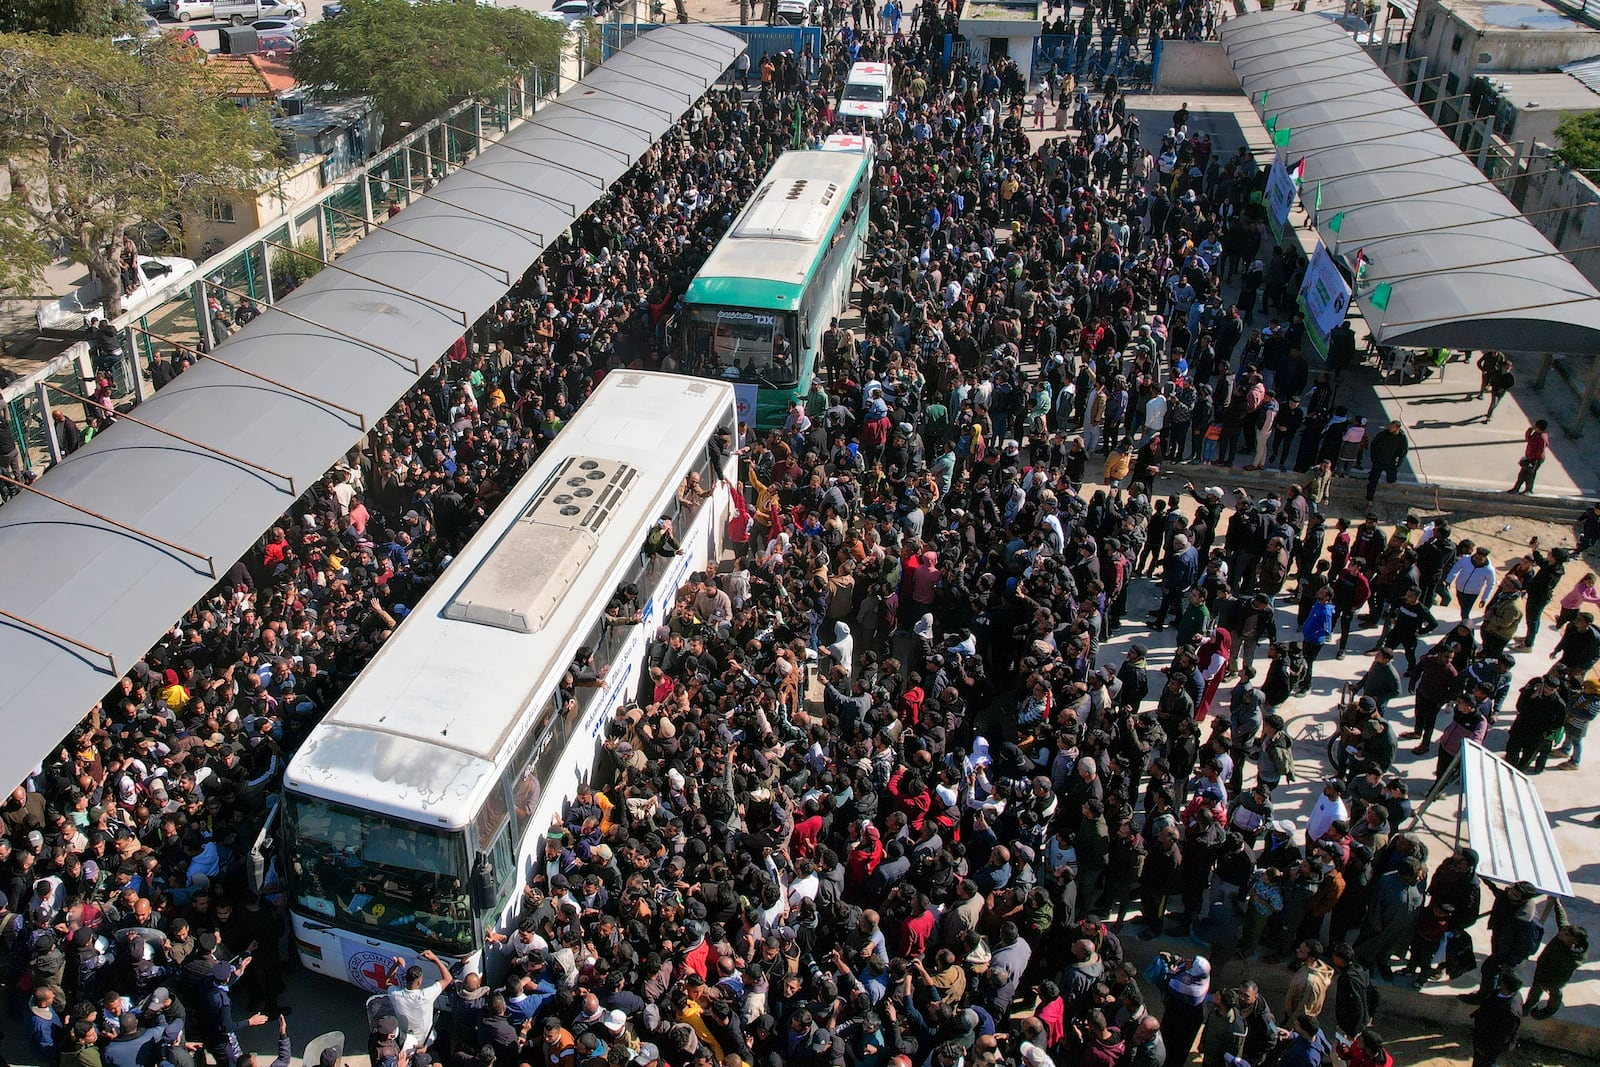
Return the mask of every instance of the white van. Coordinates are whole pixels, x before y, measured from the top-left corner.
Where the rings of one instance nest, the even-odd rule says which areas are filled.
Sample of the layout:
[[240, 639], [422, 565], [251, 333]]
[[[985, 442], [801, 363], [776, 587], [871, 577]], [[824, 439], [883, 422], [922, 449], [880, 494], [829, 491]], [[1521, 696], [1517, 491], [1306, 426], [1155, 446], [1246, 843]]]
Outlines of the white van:
[[841, 94], [837, 110], [840, 116], [846, 118], [863, 118], [881, 121], [888, 114], [893, 98], [892, 72], [888, 64], [875, 62], [858, 62], [851, 67]]
[[821, 146], [821, 151], [862, 154], [867, 158], [867, 185], [871, 185], [875, 156], [875, 141], [870, 137], [856, 133], [834, 133], [825, 138]]

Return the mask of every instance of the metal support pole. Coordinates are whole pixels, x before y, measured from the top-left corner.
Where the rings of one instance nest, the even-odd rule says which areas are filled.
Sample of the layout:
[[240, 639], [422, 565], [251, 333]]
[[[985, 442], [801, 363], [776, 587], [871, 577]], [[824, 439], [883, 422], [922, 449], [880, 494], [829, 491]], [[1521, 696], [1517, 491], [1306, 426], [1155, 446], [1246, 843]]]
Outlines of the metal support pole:
[[1554, 354], [1548, 352], [1541, 355], [1539, 369], [1532, 384], [1533, 389], [1542, 389], [1545, 385], [1554, 360]]
[[[470, 325], [471, 319], [466, 311], [397, 285], [354, 270], [343, 264], [326, 259], [322, 261], [324, 267], [344, 273], [356, 278], [399, 294], [416, 302], [425, 304], [460, 317], [464, 329]], [[292, 254], [301, 255], [291, 247], [280, 245], [279, 247]]]
[[484, 137], [483, 128], [483, 108], [481, 102], [473, 101], [473, 127], [475, 134], [474, 155], [481, 154]]
[[44, 626], [22, 616], [0, 609], [0, 616], [54, 640], [65, 643], [105, 659], [110, 668], [109, 674], [118, 675], [122, 673], [118, 667], [114, 654], [76, 639], [51, 628]]
[[213, 333], [205, 279], [193, 283], [191, 287], [191, 298], [196, 308], [198, 332], [205, 350], [210, 351], [216, 347], [217, 341]]
[[[136, 327], [130, 325], [124, 328], [124, 350], [131, 356], [131, 369], [136, 403], [141, 405], [153, 397], [153, 382], [146, 380], [143, 366], [139, 357], [140, 344]], [[153, 368], [154, 356], [147, 363]]]
[[364, 174], [361, 178], [363, 198], [363, 212], [366, 225], [364, 234], [369, 234], [375, 222], [374, 208], [371, 184], [368, 176]]
[[272, 276], [271, 245], [265, 240], [261, 240], [258, 245], [264, 266], [263, 275], [263, 286], [265, 294], [265, 301], [269, 306], [275, 303], [274, 281]]
[[0, 475], [0, 480], [15, 487], [42, 497], [78, 513], [83, 514], [141, 538], [174, 550], [197, 559], [206, 561], [211, 578], [221, 577], [216, 568], [214, 557], [168, 540], [100, 513], [73, 503], [37, 487], [14, 479], [6, 475]]
[[403, 165], [402, 172], [405, 185], [405, 204], [409, 205], [414, 194], [413, 177], [410, 146], [406, 146], [401, 149], [401, 154]]
[[334, 251], [332, 237], [325, 213], [319, 204], [316, 214], [316, 224], [318, 245], [321, 259], [325, 262], [332, 260]]
[[39, 404], [45, 432], [46, 444], [52, 466], [60, 463], [64, 457], [55, 431], [51, 404], [49, 397], [49, 389], [45, 383], [39, 382], [35, 386], [37, 400]]
[[1591, 366], [1580, 402], [1575, 411], [1572, 419], [1565, 428], [1567, 435], [1575, 438], [1582, 435], [1584, 425], [1588, 419], [1590, 407], [1600, 389], [1600, 356], [1592, 357]]
[[1418, 68], [1412, 91], [1413, 101], [1420, 104], [1423, 88], [1426, 82], [1426, 75], [1428, 60], [1428, 56], [1420, 56], [1418, 62]]
[[[282, 479], [287, 483], [289, 495], [296, 498], [299, 494], [293, 476], [196, 440], [163, 427], [152, 424], [129, 414], [119, 413], [114, 418], [118, 420], [124, 419], [152, 432], [169, 437], [208, 453], [250, 468], [267, 475]], [[86, 409], [97, 406], [91, 398], [56, 386], [49, 386], [58, 392], [85, 405]]]

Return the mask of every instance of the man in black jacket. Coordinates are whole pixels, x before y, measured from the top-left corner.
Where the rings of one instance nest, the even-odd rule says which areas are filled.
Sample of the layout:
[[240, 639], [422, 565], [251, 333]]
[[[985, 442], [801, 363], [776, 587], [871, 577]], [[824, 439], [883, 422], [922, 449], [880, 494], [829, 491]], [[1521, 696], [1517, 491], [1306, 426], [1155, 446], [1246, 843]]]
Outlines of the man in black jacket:
[[1399, 467], [1408, 453], [1409, 443], [1400, 420], [1391, 420], [1388, 427], [1374, 436], [1369, 446], [1370, 471], [1366, 497], [1368, 505], [1373, 502], [1380, 477], [1384, 477], [1392, 485], [1396, 480]]
[[1494, 993], [1473, 1012], [1473, 1067], [1494, 1067], [1500, 1056], [1514, 1047], [1523, 1017], [1523, 1006], [1520, 994], [1522, 983], [1514, 973], [1506, 971], [1499, 975]]
[[1246, 1028], [1242, 1059], [1252, 1064], [1263, 1064], [1271, 1061], [1271, 1053], [1278, 1044], [1279, 1036], [1277, 1024], [1270, 1007], [1254, 981], [1247, 980], [1237, 988], [1237, 1011]]
[[1334, 1017], [1338, 1032], [1349, 1037], [1361, 1034], [1371, 1020], [1372, 983], [1368, 971], [1355, 960], [1352, 948], [1345, 941], [1332, 945], [1331, 957], [1335, 973], [1334, 982]]
[[1531, 882], [1519, 881], [1506, 888], [1483, 879], [1482, 884], [1488, 887], [1494, 898], [1489, 914], [1488, 926], [1491, 933], [1490, 953], [1481, 964], [1482, 982], [1478, 992], [1460, 995], [1462, 999], [1481, 1004], [1488, 1000], [1496, 989], [1495, 982], [1502, 973], [1511, 974], [1538, 949], [1543, 939], [1544, 920], [1536, 914], [1536, 903], [1541, 894]]

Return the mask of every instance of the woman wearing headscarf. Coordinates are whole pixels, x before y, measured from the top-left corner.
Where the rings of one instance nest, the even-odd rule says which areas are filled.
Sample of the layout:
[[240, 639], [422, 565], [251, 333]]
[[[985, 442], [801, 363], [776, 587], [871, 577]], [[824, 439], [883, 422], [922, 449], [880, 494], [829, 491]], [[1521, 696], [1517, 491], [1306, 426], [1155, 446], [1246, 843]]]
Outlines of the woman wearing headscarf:
[[1195, 720], [1203, 722], [1207, 720], [1231, 656], [1232, 640], [1231, 632], [1226, 627], [1218, 626], [1198, 650], [1198, 665], [1205, 683], [1201, 698], [1195, 709]]
[[1162, 1033], [1165, 1041], [1167, 1067], [1180, 1067], [1187, 1062], [1203, 1023], [1209, 989], [1210, 963], [1204, 956], [1196, 956], [1191, 961], [1181, 962], [1163, 987]]
[[882, 859], [884, 852], [878, 827], [870, 822], [862, 822], [858, 836], [853, 842], [849, 851], [846, 872], [847, 889], [853, 894], [859, 893], [868, 876], [874, 872]]

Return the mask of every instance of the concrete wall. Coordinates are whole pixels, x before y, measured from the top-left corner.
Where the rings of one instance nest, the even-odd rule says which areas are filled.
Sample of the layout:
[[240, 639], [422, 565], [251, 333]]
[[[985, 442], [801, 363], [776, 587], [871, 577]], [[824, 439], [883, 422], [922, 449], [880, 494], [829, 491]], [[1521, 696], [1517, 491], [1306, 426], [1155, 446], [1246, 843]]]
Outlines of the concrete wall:
[[[1477, 25], [1473, 20], [1474, 5], [1463, 5], [1463, 11], [1456, 11], [1453, 0], [1421, 0], [1408, 50], [1410, 56], [1427, 56], [1426, 78], [1439, 80], [1449, 95], [1465, 92], [1471, 75], [1479, 71], [1528, 72], [1551, 70], [1564, 63], [1600, 54], [1600, 34], [1576, 21], [1566, 28], [1528, 29]], [[1454, 86], [1443, 80], [1448, 75], [1454, 75]]]
[[1240, 92], [1240, 83], [1228, 61], [1222, 42], [1196, 42], [1170, 40], [1161, 42], [1161, 54], [1155, 87], [1155, 92]]
[[1526, 177], [1513, 183], [1512, 198], [1525, 215], [1532, 216], [1528, 221], [1535, 226], [1558, 248], [1563, 250], [1585, 248], [1590, 250], [1568, 254], [1570, 258], [1591, 283], [1600, 286], [1600, 250], [1590, 246], [1600, 245], [1600, 188], [1585, 177], [1560, 167], [1550, 156], [1547, 146], [1538, 145], [1532, 154]]

